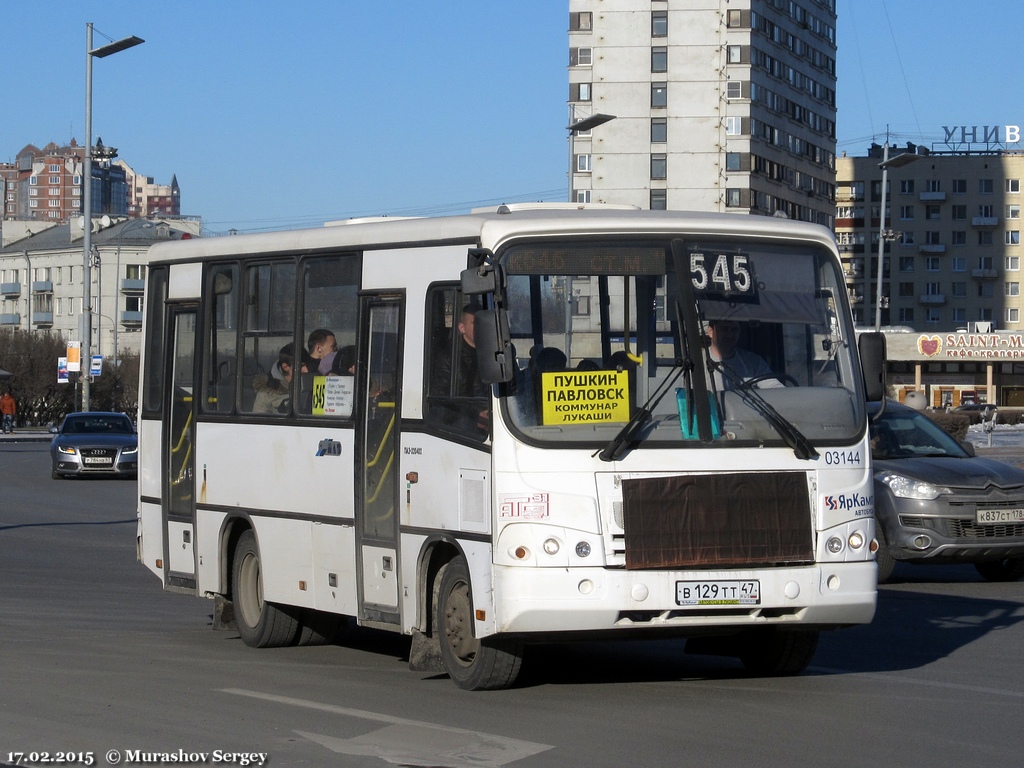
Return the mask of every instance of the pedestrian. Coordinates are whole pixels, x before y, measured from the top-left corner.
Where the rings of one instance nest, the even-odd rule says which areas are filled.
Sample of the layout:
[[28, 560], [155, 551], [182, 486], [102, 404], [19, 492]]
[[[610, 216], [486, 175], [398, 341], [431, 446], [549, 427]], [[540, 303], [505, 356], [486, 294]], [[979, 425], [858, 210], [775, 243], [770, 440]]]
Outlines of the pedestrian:
[[2, 430], [4, 434], [13, 434], [15, 418], [17, 411], [16, 402], [8, 389], [0, 399], [0, 414], [2, 414]]

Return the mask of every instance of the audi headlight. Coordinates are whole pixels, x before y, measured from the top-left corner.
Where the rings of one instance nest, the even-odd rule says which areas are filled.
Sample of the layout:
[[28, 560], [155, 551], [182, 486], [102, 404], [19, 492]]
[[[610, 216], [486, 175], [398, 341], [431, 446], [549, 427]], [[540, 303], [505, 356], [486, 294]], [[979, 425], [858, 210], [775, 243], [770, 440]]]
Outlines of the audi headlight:
[[887, 472], [878, 475], [878, 479], [888, 487], [896, 497], [901, 498], [924, 500], [933, 500], [944, 494], [950, 494], [951, 490], [947, 487], [937, 486], [930, 483], [912, 478], [897, 473]]
[[57, 451], [62, 454], [69, 455], [77, 455], [77, 451], [74, 447], [61, 445], [57, 445]]
[[137, 444], [136, 446], [131, 446], [123, 448], [121, 452], [122, 455], [130, 455], [137, 454], [138, 450]]

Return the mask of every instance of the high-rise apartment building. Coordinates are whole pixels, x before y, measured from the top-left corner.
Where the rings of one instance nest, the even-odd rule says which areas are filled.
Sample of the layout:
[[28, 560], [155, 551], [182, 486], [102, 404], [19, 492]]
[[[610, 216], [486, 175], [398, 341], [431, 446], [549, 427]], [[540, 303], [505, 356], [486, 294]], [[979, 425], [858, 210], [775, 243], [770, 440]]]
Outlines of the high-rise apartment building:
[[689, 209], [781, 215], [831, 226], [834, 214], [836, 75], [835, 0], [590, 0], [569, 0], [569, 124], [600, 114], [605, 121], [589, 130], [570, 133], [569, 199], [576, 201], [627, 204], [653, 209]]
[[[881, 324], [907, 326], [920, 331], [952, 331], [971, 328], [1017, 331], [1024, 329], [1021, 259], [1021, 184], [1024, 177], [1024, 152], [1019, 150], [951, 151], [927, 151], [911, 145], [915, 161], [888, 169], [887, 178]], [[881, 227], [882, 147], [874, 145], [865, 157], [840, 157], [837, 161], [836, 223], [835, 228], [858, 324], [873, 325], [877, 306], [877, 258]], [[908, 149], [890, 149], [890, 158]]]

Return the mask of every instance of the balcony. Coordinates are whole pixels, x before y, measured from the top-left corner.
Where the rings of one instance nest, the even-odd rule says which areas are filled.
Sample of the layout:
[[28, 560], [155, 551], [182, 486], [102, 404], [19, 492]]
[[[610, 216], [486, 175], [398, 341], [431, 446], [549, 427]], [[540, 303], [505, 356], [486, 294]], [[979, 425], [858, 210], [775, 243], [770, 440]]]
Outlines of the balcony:
[[0, 294], [7, 296], [21, 296], [21, 282], [5, 282], [0, 284]]
[[923, 305], [932, 306], [942, 305], [946, 303], [946, 298], [945, 294], [925, 294], [920, 296], [919, 297], [919, 303]]
[[49, 280], [44, 280], [40, 281], [32, 281], [32, 291], [35, 293], [53, 293], [53, 282]]
[[990, 268], [971, 269], [971, 277], [976, 279], [991, 280], [998, 278], [999, 274], [998, 270]]
[[919, 252], [923, 254], [941, 254], [946, 252], [946, 244], [921, 244], [919, 247]]
[[142, 311], [122, 311], [120, 317], [120, 322], [125, 326], [141, 326], [142, 322]]
[[997, 226], [999, 222], [999, 218], [995, 216], [976, 216], [971, 219], [972, 226], [979, 228], [993, 228]]
[[21, 319], [19, 313], [0, 313], [0, 326], [20, 326]]
[[53, 322], [53, 312], [42, 312], [32, 311], [32, 322], [33, 326], [46, 327], [52, 326]]
[[139, 294], [143, 293], [145, 285], [145, 281], [141, 279], [130, 279], [126, 278], [121, 281], [120, 289], [123, 293], [134, 294]]
[[919, 198], [920, 202], [944, 202], [946, 199], [946, 193], [941, 191], [927, 191], [920, 193]]

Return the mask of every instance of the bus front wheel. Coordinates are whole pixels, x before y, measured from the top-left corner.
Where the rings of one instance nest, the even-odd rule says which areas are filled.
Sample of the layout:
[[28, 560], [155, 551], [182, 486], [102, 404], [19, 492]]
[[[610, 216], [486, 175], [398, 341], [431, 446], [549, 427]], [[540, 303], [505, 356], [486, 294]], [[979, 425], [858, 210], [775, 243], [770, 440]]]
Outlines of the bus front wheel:
[[250, 647], [280, 647], [293, 644], [297, 638], [300, 626], [296, 618], [281, 607], [264, 601], [261, 563], [255, 533], [248, 529], [240, 537], [235, 548], [233, 563], [232, 597], [235, 610], [235, 623], [241, 639]]
[[514, 684], [521, 668], [522, 656], [522, 643], [513, 640], [489, 638], [481, 640], [474, 635], [474, 613], [469, 572], [465, 560], [459, 557], [443, 566], [438, 573], [439, 587], [437, 595], [434, 629], [439, 635], [441, 657], [452, 681], [460, 688], [466, 690], [490, 690], [506, 688]]

